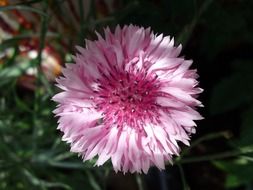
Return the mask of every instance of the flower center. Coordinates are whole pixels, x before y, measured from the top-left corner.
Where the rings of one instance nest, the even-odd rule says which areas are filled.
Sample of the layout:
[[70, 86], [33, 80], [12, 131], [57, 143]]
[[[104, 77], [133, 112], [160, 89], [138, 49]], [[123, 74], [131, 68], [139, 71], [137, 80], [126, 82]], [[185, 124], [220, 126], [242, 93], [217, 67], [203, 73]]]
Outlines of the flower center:
[[159, 83], [156, 76], [147, 76], [144, 72], [134, 73], [130, 73], [126, 72], [124, 73], [110, 74], [110, 76], [104, 76], [104, 80], [100, 81], [99, 89], [97, 93], [98, 95], [95, 99], [96, 104], [98, 110], [103, 112], [104, 116], [103, 121], [109, 125], [111, 125], [116, 122], [118, 126], [122, 126], [126, 124], [133, 127], [138, 127], [142, 126], [144, 122], [148, 119], [152, 121], [155, 119], [156, 114], [154, 114], [157, 107], [155, 103], [155, 98], [157, 94], [158, 85]]

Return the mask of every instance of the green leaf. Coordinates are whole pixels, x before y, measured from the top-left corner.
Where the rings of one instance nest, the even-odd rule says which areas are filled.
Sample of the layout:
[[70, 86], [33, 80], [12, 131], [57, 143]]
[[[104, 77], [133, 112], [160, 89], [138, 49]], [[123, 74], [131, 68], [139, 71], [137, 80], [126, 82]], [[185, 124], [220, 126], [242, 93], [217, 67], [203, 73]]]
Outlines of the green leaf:
[[231, 188], [240, 186], [242, 184], [240, 180], [239, 178], [238, 180], [238, 177], [234, 175], [228, 174], [227, 179], [226, 177], [225, 185], [227, 188]]
[[83, 164], [85, 163], [79, 162], [72, 162], [68, 161], [70, 162], [64, 161], [60, 162], [54, 161], [49, 161], [49, 165], [53, 167], [55, 167], [67, 169], [83, 170], [85, 169], [94, 167], [92, 166], [94, 165], [91, 165], [87, 163]]
[[253, 179], [253, 162], [249, 161], [243, 157], [241, 158], [229, 161], [217, 161], [213, 162], [215, 166], [224, 171], [227, 173], [227, 177], [226, 179], [225, 186], [228, 188], [241, 186], [240, 185], [246, 184], [252, 181]]
[[214, 115], [215, 114], [220, 114], [235, 109], [252, 100], [253, 94], [253, 89], [252, 84], [248, 81], [252, 81], [253, 77], [250, 75], [246, 75], [239, 73], [237, 73], [233, 75], [224, 79], [214, 87], [211, 97], [210, 108], [210, 113]]
[[[240, 43], [252, 41], [252, 31], [248, 26], [251, 22], [250, 16], [249, 16], [252, 12], [252, 6], [251, 1], [245, 0], [244, 3], [226, 3], [219, 1], [213, 1], [209, 8], [203, 15], [200, 22], [201, 30], [195, 39], [199, 42], [193, 42], [198, 44], [198, 47], [206, 47], [199, 50], [200, 54], [210, 60], [214, 60], [220, 53], [225, 51], [236, 46]], [[229, 56], [234, 58], [234, 55]], [[236, 40], [234, 39], [236, 35]], [[213, 64], [212, 61], [209, 62]]]
[[[20, 41], [25, 39], [26, 40], [30, 39], [31, 38], [36, 38], [40, 36], [40, 34], [38, 33], [28, 33], [24, 34], [16, 35], [16, 36], [9, 39], [7, 39], [1, 42], [0, 47], [0, 51], [4, 51], [8, 48], [15, 47]], [[54, 32], [49, 32], [45, 35], [48, 37], [54, 38], [58, 38], [59, 36], [60, 35]]]
[[87, 176], [91, 186], [92, 186], [94, 190], [101, 190], [101, 188], [98, 184], [95, 178], [92, 173], [92, 172], [89, 171], [89, 170], [85, 170], [87, 171], [85, 172]]
[[205, 2], [204, 0], [201, 6], [198, 11], [199, 12], [196, 12], [194, 17], [193, 17], [191, 22], [184, 26], [183, 30], [179, 33], [177, 40], [177, 42], [181, 43], [185, 45], [186, 45], [192, 34], [196, 26], [196, 25], [204, 12], [206, 11], [213, 1], [214, 0], [206, 0]]
[[23, 62], [18, 64], [12, 65], [14, 66], [7, 67], [3, 69], [0, 70], [0, 86], [1, 86], [9, 82], [25, 73], [26, 70], [30, 67], [31, 67], [31, 62], [26, 61], [28, 62]]
[[4, 6], [0, 7], [0, 11], [4, 11], [13, 10], [17, 9], [18, 10], [28, 11], [36, 13], [44, 17], [48, 17], [49, 16], [42, 11], [42, 10], [34, 8], [29, 6], [21, 5], [11, 5], [7, 6]]
[[252, 107], [248, 110], [242, 114], [242, 123], [240, 137], [239, 139], [235, 141], [236, 146], [242, 147], [245, 146], [249, 145], [253, 145], [253, 104]]
[[44, 180], [40, 179], [35, 176], [29, 171], [25, 169], [23, 171], [24, 176], [25, 175], [32, 185], [41, 187], [43, 189], [56, 187], [54, 188], [60, 188], [69, 190], [73, 189], [71, 187], [63, 183], [59, 182], [48, 182]]

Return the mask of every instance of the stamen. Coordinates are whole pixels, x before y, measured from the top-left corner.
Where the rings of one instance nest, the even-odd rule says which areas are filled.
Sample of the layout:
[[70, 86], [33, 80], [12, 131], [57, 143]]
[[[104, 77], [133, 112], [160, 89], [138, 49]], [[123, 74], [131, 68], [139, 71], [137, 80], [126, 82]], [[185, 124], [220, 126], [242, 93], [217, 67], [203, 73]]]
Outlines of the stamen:
[[105, 95], [101, 95], [98, 97], [103, 98], [107, 98], [109, 97]]
[[137, 129], [143, 127], [138, 123], [134, 122], [134, 118], [136, 113], [141, 120], [145, 120], [147, 118], [148, 110], [153, 110], [154, 108], [153, 92], [156, 88], [153, 86], [156, 84], [155, 80], [155, 76], [150, 76], [152, 75], [145, 76], [145, 73], [136, 74], [130, 72], [132, 71], [128, 71], [124, 74], [117, 72], [108, 73], [107, 77], [104, 73], [103, 76], [105, 77], [104, 81], [101, 80], [99, 87], [100, 87], [98, 92], [101, 99], [94, 98], [99, 106], [99, 110], [104, 112], [105, 116], [112, 117], [116, 123], [120, 123], [119, 127], [122, 127], [124, 122], [128, 125], [133, 127]]

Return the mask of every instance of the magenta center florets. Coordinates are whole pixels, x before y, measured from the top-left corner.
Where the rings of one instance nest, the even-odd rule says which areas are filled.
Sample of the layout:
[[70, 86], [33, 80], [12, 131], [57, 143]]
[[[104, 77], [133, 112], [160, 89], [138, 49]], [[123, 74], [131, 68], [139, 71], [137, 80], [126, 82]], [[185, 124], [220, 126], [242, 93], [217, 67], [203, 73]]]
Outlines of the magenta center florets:
[[103, 121], [110, 125], [116, 122], [118, 126], [122, 126], [125, 124], [129, 126], [140, 128], [140, 127], [147, 119], [151, 121], [155, 119], [156, 114], [154, 114], [157, 107], [155, 103], [155, 98], [157, 94], [158, 90], [159, 83], [157, 80], [156, 76], [148, 76], [144, 73], [130, 73], [127, 72], [123, 73], [118, 73], [113, 75], [107, 76], [104, 75], [103, 81], [100, 81], [97, 99], [96, 97], [95, 102], [98, 110], [103, 112], [104, 116]]

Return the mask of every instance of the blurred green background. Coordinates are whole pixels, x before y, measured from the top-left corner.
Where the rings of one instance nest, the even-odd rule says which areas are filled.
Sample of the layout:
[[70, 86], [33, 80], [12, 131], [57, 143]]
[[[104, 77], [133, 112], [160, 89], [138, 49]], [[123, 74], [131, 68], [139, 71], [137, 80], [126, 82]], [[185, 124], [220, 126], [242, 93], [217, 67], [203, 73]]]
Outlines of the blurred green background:
[[[221, 190], [225, 189], [238, 190], [253, 190], [253, 0], [247, 0], [93, 0], [0, 0], [0, 156], [0, 189], [15, 190], [46, 189], [89, 190], [185, 190], [190, 189]], [[84, 46], [84, 38], [95, 39], [94, 31], [102, 32], [105, 25], [114, 28], [118, 23], [122, 26], [130, 23], [152, 28], [157, 33], [174, 36], [177, 44], [182, 43], [184, 48], [182, 54], [185, 58], [194, 60], [192, 68], [198, 69], [200, 85], [205, 91], [199, 96], [205, 107], [198, 110], [206, 118], [198, 123], [197, 134], [192, 137], [192, 147], [182, 147], [182, 153], [180, 157], [175, 159], [175, 164], [167, 166], [166, 171], [159, 171], [152, 167], [147, 175], [113, 173], [110, 163], [102, 167], [93, 167], [94, 161], [83, 163], [77, 155], [69, 153], [69, 146], [60, 140], [61, 134], [56, 130], [57, 124], [57, 119], [53, 117], [52, 111], [56, 105], [51, 101], [51, 97], [57, 92], [54, 82], [55, 77], [60, 75], [62, 66], [66, 62], [71, 62], [76, 44]]]

